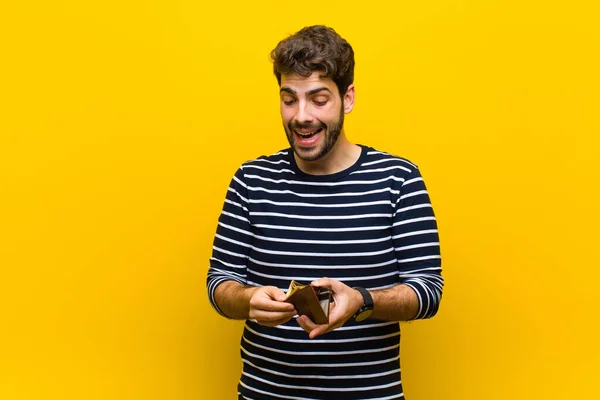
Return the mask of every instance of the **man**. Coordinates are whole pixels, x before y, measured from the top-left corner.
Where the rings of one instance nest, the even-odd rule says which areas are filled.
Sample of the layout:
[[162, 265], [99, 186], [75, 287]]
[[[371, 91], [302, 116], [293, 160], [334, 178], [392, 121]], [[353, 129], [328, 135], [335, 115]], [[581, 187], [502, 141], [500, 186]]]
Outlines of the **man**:
[[[426, 188], [417, 167], [409, 161], [348, 141], [343, 128], [344, 115], [352, 111], [355, 97], [353, 81], [354, 55], [352, 47], [331, 28], [312, 25], [279, 43], [272, 53], [275, 74], [279, 83], [281, 116], [290, 147], [275, 154], [244, 163], [232, 179], [218, 225], [207, 280], [209, 299], [216, 310], [225, 317], [247, 320], [241, 342], [243, 372], [238, 387], [239, 399], [403, 399], [399, 359], [400, 321], [433, 317], [441, 300], [443, 283], [437, 226]], [[328, 323], [317, 325], [305, 315], [298, 316], [294, 306], [284, 301], [290, 280], [317, 286], [330, 286], [333, 298]]]

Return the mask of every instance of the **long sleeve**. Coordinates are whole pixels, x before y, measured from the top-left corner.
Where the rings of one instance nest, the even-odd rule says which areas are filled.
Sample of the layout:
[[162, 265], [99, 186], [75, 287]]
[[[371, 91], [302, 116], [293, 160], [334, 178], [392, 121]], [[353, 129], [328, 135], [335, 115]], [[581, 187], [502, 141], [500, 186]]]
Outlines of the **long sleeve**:
[[246, 273], [248, 254], [252, 245], [253, 235], [249, 218], [247, 187], [244, 181], [243, 166], [235, 174], [230, 183], [219, 220], [214, 240], [212, 255], [206, 281], [209, 300], [216, 311], [225, 316], [216, 303], [214, 296], [216, 287], [223, 282], [231, 280], [244, 284], [248, 281]]
[[405, 179], [401, 186], [393, 217], [392, 235], [398, 266], [400, 282], [411, 287], [417, 294], [419, 301], [419, 309], [414, 319], [430, 318], [437, 313], [441, 299], [444, 280], [441, 274], [441, 258], [438, 232], [436, 220], [426, 187], [418, 169], [415, 167]]

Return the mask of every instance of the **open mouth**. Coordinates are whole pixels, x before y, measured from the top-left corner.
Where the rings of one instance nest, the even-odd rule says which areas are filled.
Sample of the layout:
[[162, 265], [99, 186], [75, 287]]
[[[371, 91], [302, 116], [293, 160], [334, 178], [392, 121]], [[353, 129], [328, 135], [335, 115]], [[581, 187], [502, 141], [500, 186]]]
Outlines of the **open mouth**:
[[304, 130], [302, 131], [294, 130], [295, 134], [297, 135], [302, 139], [307, 140], [312, 138], [318, 134], [324, 129], [322, 128], [318, 128], [318, 129], [310, 131]]

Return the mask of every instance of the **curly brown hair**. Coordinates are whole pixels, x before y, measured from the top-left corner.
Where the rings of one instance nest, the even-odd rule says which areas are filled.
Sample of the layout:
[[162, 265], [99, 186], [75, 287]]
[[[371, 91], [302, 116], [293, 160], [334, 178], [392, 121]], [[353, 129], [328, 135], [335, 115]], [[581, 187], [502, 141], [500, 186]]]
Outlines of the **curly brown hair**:
[[279, 42], [275, 49], [271, 51], [271, 58], [273, 62], [273, 69], [279, 85], [281, 85], [281, 74], [296, 74], [307, 78], [315, 71], [322, 71], [321, 78], [331, 78], [336, 85], [342, 98], [353, 81], [354, 77], [354, 52], [350, 44], [331, 28], [321, 25], [316, 25], [303, 28], [298, 32]]

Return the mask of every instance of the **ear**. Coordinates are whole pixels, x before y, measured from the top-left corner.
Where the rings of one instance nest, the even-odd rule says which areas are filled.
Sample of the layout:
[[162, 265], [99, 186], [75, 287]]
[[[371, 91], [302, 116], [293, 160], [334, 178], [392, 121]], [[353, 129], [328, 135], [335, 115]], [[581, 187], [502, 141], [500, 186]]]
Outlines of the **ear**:
[[352, 83], [348, 88], [343, 98], [344, 112], [346, 114], [348, 114], [353, 110], [355, 98], [355, 87]]

